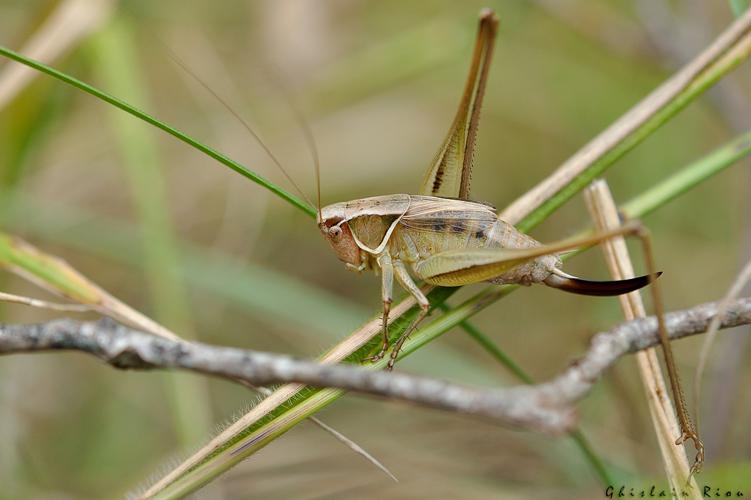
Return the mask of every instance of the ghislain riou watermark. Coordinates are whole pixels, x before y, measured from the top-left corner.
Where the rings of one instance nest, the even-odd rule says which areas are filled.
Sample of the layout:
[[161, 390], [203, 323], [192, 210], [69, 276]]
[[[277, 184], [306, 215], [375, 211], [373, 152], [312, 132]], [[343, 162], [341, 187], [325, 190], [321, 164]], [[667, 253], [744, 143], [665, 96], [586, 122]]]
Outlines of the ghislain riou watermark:
[[[687, 490], [680, 490], [670, 489], [655, 485], [638, 487], [630, 487], [625, 485], [615, 486], [609, 485], [604, 492], [606, 498], [688, 498], [691, 493]], [[706, 485], [701, 488], [702, 497], [707, 498], [737, 498], [744, 497], [744, 491]]]

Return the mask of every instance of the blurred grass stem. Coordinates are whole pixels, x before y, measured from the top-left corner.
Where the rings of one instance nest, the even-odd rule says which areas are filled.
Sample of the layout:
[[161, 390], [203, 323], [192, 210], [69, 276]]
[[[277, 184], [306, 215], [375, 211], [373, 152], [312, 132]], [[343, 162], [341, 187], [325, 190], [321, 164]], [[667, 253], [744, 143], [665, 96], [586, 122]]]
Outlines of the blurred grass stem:
[[[195, 338], [186, 295], [179, 269], [179, 254], [168, 213], [166, 185], [156, 143], [148, 129], [113, 107], [108, 112], [123, 168], [135, 203], [143, 234], [144, 266], [150, 293], [155, 309], [156, 319], [187, 339]], [[90, 39], [91, 60], [107, 86], [140, 106], [148, 106], [148, 100], [139, 70], [140, 63], [135, 52], [131, 28], [126, 18], [119, 17], [113, 20], [106, 28]], [[166, 377], [176, 431], [183, 446], [189, 447], [202, 440], [212, 427], [208, 381], [200, 378], [185, 378], [173, 373]]]

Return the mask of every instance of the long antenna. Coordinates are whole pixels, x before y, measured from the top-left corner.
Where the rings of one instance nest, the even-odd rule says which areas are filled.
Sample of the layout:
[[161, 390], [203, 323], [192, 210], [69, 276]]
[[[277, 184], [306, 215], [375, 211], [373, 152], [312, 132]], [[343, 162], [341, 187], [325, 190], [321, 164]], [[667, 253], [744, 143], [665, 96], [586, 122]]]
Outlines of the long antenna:
[[313, 159], [316, 184], [317, 209], [320, 220], [321, 217], [321, 192], [320, 169], [320, 163], [318, 151], [311, 127], [305, 117], [293, 103], [293, 101], [288, 99], [288, 102], [302, 131], [311, 153]]
[[[240, 114], [235, 111], [225, 100], [195, 73], [168, 47], [166, 47], [167, 51], [174, 62], [184, 71], [202, 86], [208, 92], [221, 103], [224, 108], [236, 118], [239, 123], [248, 131], [271, 159], [286, 178], [305, 201], [310, 205], [313, 205], [308, 196], [304, 193], [282, 165], [281, 163]], [[318, 206], [318, 211], [320, 215], [320, 185], [319, 183]], [[316, 168], [318, 173], [318, 166]]]
[[317, 206], [319, 221], [321, 217], [321, 193], [320, 170], [320, 164], [319, 155], [312, 129], [304, 114], [297, 105], [291, 94], [279, 75], [278, 70], [273, 67], [271, 73], [276, 85], [277, 89], [284, 95], [285, 101], [292, 112], [297, 123], [303, 134], [310, 151], [313, 160], [316, 184], [317, 198]]

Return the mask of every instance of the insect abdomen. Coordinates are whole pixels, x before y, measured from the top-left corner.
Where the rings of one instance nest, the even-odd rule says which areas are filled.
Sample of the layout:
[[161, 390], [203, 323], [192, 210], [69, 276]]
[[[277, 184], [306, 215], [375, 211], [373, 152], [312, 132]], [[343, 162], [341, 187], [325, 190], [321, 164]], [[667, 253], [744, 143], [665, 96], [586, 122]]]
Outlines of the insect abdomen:
[[[414, 264], [437, 254], [459, 250], [486, 249], [498, 249], [500, 259], [503, 249], [523, 249], [537, 246], [541, 244], [491, 213], [488, 215], [475, 213], [473, 217], [468, 217], [447, 211], [417, 220], [408, 219], [407, 224], [401, 224], [395, 234], [395, 242], [400, 258]], [[560, 260], [555, 256], [543, 256], [505, 272], [488, 281], [499, 284], [516, 283], [527, 285], [545, 280], [554, 268], [560, 265]], [[464, 274], [472, 272], [468, 269]]]
[[[561, 265], [560, 259], [555, 255], [546, 255], [537, 258], [527, 263], [518, 266], [488, 281], [495, 284], [506, 284], [513, 283], [525, 285], [542, 282], [551, 274], [552, 270]], [[498, 218], [494, 223], [491, 232], [488, 236], [485, 248], [514, 249], [522, 249], [540, 246], [540, 242], [529, 236], [519, 231], [512, 225]]]

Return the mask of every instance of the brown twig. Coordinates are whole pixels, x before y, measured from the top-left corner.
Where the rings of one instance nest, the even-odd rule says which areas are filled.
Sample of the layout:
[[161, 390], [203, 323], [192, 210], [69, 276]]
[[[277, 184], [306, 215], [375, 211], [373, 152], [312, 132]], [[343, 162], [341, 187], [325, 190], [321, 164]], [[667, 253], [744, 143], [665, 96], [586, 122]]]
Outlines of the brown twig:
[[[41, 324], [0, 326], [0, 354], [57, 350], [77, 350], [96, 356], [118, 369], [182, 369], [232, 379], [241, 379], [256, 385], [275, 383], [300, 383], [321, 387], [333, 387], [410, 402], [415, 404], [487, 418], [502, 424], [529, 428], [551, 433], [567, 432], [575, 422], [575, 415], [571, 405], [585, 396], [602, 373], [623, 355], [646, 349], [658, 343], [656, 320], [650, 317], [624, 323], [608, 331], [595, 336], [587, 353], [555, 379], [539, 385], [496, 389], [478, 388], [395, 372], [389, 373], [344, 365], [324, 365], [282, 355], [161, 338], [132, 329], [107, 319], [96, 322], [82, 322], [66, 319]], [[717, 303], [709, 303], [666, 315], [666, 326], [672, 340], [704, 332], [717, 311]], [[751, 323], [751, 298], [744, 298], [730, 304], [722, 321], [722, 328]]]

